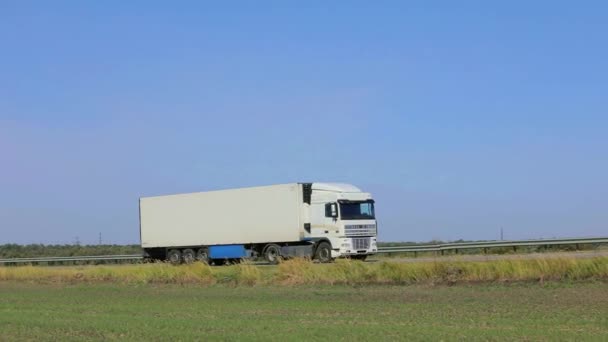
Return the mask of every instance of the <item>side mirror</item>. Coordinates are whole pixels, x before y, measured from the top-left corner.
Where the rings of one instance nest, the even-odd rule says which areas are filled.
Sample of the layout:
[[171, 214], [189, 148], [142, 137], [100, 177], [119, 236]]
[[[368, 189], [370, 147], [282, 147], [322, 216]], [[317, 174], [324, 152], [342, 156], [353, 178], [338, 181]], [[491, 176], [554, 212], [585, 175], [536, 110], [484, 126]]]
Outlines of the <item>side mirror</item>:
[[331, 203], [330, 207], [331, 209], [331, 217], [335, 218], [339, 217], [338, 216], [337, 206], [336, 203]]
[[338, 217], [337, 204], [335, 203], [327, 203], [325, 206], [325, 216], [328, 217], [336, 218]]

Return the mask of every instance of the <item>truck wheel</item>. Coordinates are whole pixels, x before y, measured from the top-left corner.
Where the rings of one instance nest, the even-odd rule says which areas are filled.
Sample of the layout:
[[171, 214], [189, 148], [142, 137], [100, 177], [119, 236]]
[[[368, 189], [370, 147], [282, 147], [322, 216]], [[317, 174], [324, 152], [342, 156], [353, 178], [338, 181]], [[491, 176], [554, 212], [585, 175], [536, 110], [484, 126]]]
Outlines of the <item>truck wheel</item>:
[[182, 260], [182, 256], [180, 251], [176, 249], [171, 249], [173, 250], [169, 250], [167, 254], [167, 260], [171, 263], [175, 265], [176, 265], [180, 264]]
[[331, 252], [331, 246], [329, 242], [324, 241], [320, 243], [319, 243], [316, 249], [315, 254], [315, 259], [322, 263], [327, 263], [332, 261]]
[[191, 249], [185, 249], [182, 253], [182, 259], [184, 263], [189, 264], [195, 261], [195, 252]]
[[275, 244], [271, 244], [266, 247], [264, 254], [266, 261], [273, 265], [278, 263], [281, 257], [280, 247], [279, 246]]
[[197, 253], [196, 256], [196, 260], [209, 264], [210, 262], [208, 255], [208, 252], [207, 248], [200, 248]]

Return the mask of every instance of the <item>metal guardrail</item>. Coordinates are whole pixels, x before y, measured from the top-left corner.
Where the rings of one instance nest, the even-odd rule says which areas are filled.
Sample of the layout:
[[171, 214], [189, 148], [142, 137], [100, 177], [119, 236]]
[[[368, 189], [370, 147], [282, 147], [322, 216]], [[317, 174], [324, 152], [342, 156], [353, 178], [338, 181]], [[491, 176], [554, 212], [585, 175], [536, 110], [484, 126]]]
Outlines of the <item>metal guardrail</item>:
[[[595, 238], [579, 238], [557, 239], [522, 240], [502, 241], [489, 241], [439, 244], [380, 247], [377, 253], [381, 253], [434, 252], [441, 252], [450, 250], [477, 249], [483, 249], [501, 247], [507, 247], [514, 248], [528, 246], [572, 245], [595, 244], [608, 244], [608, 237], [597, 237]], [[89, 256], [53, 257], [25, 258], [0, 259], [0, 265], [15, 264], [36, 264], [45, 263], [50, 264], [66, 262], [106, 262], [129, 261], [139, 261], [143, 259], [142, 255], [136, 254], [134, 255], [111, 255]]]
[[513, 248], [528, 246], [572, 245], [595, 244], [601, 244], [608, 243], [608, 237], [597, 237], [595, 238], [578, 238], [556, 239], [519, 240], [503, 241], [487, 241], [475, 242], [453, 243], [426, 245], [396, 246], [384, 247], [380, 247], [378, 253], [392, 253], [415, 252], [441, 252], [450, 250], [477, 249], [483, 249], [500, 247]]
[[90, 256], [82, 256], [60, 257], [49, 257], [27, 258], [22, 258], [0, 259], [0, 265], [5, 264], [28, 264], [49, 263], [72, 262], [106, 261], [137, 260], [142, 260], [143, 256], [138, 254], [136, 255], [112, 255]]

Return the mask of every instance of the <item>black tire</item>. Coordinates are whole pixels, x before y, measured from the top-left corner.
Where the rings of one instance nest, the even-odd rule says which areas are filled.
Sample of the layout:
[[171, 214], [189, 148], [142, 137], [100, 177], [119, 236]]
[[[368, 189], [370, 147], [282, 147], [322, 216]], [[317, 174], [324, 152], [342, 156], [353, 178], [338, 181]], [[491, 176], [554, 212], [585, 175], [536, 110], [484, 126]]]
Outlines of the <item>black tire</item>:
[[350, 257], [352, 258], [350, 259], [356, 260], [365, 261], [367, 257], [367, 255], [354, 255]]
[[319, 243], [315, 251], [315, 260], [317, 260], [322, 263], [328, 263], [332, 261], [333, 260], [331, 256], [331, 244], [325, 241]]
[[274, 265], [278, 264], [281, 258], [281, 251], [279, 246], [275, 244], [271, 244], [267, 246], [266, 247], [264, 251], [264, 257], [267, 262]]
[[186, 249], [182, 251], [182, 261], [187, 264], [189, 264], [193, 263], [196, 259], [196, 255], [193, 249]]
[[182, 255], [180, 251], [176, 249], [172, 249], [167, 252], [167, 261], [175, 265], [177, 265], [181, 263], [182, 261]]
[[196, 256], [196, 260], [199, 261], [209, 264], [210, 264], [210, 262], [207, 248], [200, 248], [197, 252]]

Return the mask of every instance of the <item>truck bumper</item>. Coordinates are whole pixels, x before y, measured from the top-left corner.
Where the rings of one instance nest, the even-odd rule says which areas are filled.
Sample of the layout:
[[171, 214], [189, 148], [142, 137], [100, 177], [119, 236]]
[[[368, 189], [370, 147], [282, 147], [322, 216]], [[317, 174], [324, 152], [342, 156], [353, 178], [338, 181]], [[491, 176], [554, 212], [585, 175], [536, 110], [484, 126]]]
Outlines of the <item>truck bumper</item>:
[[[357, 255], [371, 255], [376, 254], [378, 250], [377, 246], [376, 237], [357, 237], [355, 238], [339, 238], [336, 245], [334, 245], [334, 250], [332, 250], [332, 257], [334, 258], [352, 256]], [[362, 241], [363, 238], [367, 241]]]
[[364, 251], [366, 252], [358, 251], [354, 251], [356, 252], [346, 250], [344, 251], [332, 251], [332, 258], [349, 257], [349, 256], [360, 255], [373, 255], [377, 253], [377, 250], [371, 249], [369, 250]]

